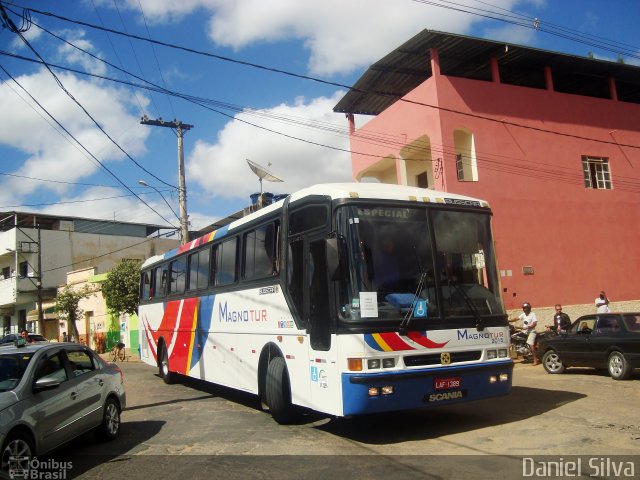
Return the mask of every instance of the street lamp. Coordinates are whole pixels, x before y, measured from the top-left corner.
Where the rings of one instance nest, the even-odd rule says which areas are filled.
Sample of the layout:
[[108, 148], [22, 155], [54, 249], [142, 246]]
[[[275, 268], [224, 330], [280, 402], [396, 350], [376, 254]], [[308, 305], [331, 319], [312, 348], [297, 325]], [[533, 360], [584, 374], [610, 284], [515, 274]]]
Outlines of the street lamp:
[[169, 203], [160, 190], [153, 186], [148, 184], [143, 180], [139, 180], [138, 183], [142, 186], [146, 187], [151, 188], [159, 194], [162, 198], [171, 211], [178, 220], [181, 221], [180, 217], [178, 216], [173, 208]]

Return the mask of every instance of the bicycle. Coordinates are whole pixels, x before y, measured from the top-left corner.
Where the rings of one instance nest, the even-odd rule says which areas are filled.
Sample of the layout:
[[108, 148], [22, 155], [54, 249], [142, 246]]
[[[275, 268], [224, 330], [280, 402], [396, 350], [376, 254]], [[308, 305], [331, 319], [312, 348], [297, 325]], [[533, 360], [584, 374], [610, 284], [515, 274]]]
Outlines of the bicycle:
[[111, 360], [112, 362], [116, 362], [117, 360], [124, 361], [126, 360], [125, 344], [121, 342], [118, 342], [113, 348], [111, 351]]

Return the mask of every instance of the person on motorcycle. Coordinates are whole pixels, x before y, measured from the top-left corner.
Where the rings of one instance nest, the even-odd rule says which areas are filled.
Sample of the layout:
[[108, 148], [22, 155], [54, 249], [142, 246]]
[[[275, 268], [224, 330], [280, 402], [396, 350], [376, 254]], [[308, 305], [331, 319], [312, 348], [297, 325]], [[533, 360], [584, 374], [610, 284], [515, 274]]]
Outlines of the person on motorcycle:
[[537, 332], [536, 334], [537, 319], [536, 315], [531, 310], [531, 306], [529, 302], [524, 302], [522, 307], [523, 311], [517, 318], [514, 318], [508, 321], [512, 323], [517, 321], [521, 321], [523, 326], [523, 330], [527, 335], [527, 343], [531, 349], [533, 362], [534, 367], [539, 364], [539, 362], [536, 353], [536, 345], [535, 347]]

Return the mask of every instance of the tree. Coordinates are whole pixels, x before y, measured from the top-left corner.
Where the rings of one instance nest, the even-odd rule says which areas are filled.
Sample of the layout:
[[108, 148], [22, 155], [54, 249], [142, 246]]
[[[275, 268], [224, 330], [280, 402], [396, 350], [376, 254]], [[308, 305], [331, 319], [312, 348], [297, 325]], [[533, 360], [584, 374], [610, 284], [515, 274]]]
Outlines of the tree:
[[137, 313], [139, 302], [140, 263], [132, 260], [124, 260], [108, 273], [106, 279], [102, 284], [102, 292], [107, 308], [112, 312], [119, 315], [126, 313], [131, 315]]
[[79, 337], [76, 321], [83, 314], [83, 310], [79, 308], [79, 302], [83, 299], [87, 298], [94, 294], [94, 290], [90, 286], [86, 285], [80, 289], [74, 289], [71, 285], [66, 285], [62, 291], [57, 293], [56, 300], [55, 310], [60, 313], [62, 317], [66, 318], [67, 322], [67, 332], [77, 340]]

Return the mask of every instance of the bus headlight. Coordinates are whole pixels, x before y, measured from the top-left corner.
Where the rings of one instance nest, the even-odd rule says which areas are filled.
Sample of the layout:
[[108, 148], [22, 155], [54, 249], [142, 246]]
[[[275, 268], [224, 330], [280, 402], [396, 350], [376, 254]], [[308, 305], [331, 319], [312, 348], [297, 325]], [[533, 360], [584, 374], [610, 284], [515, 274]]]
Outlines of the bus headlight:
[[381, 363], [380, 359], [376, 359], [368, 359], [367, 362], [367, 368], [370, 369], [379, 369], [381, 364]]
[[384, 358], [382, 361], [382, 367], [385, 368], [391, 368], [395, 367], [395, 358]]

